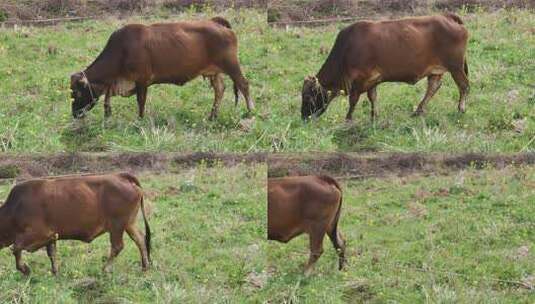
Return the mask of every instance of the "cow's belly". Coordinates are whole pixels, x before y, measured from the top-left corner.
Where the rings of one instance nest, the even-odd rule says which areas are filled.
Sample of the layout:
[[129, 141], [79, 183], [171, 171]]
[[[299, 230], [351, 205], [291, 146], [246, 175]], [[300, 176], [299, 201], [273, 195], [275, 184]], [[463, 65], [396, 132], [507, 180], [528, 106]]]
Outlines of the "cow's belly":
[[105, 232], [105, 230], [103, 226], [101, 227], [94, 227], [96, 228], [90, 230], [70, 231], [62, 233], [60, 232], [57, 233], [57, 239], [70, 240], [77, 240], [89, 243], [99, 236]]
[[117, 95], [121, 96], [126, 97], [133, 95], [135, 93], [135, 89], [136, 85], [134, 81], [124, 78], [120, 78], [115, 81], [111, 88], [111, 95], [113, 96], [117, 96]]
[[152, 74], [150, 80], [151, 84], [166, 83], [181, 85], [201, 75], [206, 76], [212, 76], [222, 71], [219, 68], [213, 65], [193, 59], [191, 60], [184, 58], [183, 60], [165, 63], [153, 63], [152, 70]]
[[301, 226], [294, 225], [288, 224], [290, 225], [285, 225], [282, 223], [275, 221], [277, 220], [273, 220], [268, 223], [268, 239], [277, 241], [285, 243], [290, 241], [290, 240], [303, 233], [304, 231]]
[[106, 227], [104, 221], [100, 220], [96, 218], [94, 220], [88, 221], [89, 216], [84, 219], [80, 219], [79, 221], [73, 221], [66, 225], [64, 224], [54, 230], [57, 235], [56, 238], [60, 239], [73, 240], [77, 240], [85, 242], [90, 242], [100, 235], [106, 231]]
[[415, 84], [422, 79], [431, 75], [440, 75], [444, 74], [447, 70], [445, 67], [437, 65], [429, 65], [431, 66], [420, 67], [412, 70], [402, 71], [393, 71], [385, 73], [381, 77], [384, 82], [402, 82], [411, 84]]

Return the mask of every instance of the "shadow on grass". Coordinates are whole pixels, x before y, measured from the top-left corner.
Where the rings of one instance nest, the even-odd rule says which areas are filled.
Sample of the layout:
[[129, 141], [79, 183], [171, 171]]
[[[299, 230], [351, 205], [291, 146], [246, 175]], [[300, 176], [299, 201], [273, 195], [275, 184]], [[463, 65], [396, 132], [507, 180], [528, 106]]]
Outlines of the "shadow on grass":
[[66, 151], [77, 151], [100, 152], [108, 150], [108, 145], [103, 138], [103, 133], [100, 125], [83, 121], [76, 121], [63, 129], [61, 133], [60, 140], [65, 146]]
[[[105, 289], [101, 283], [96, 278], [90, 277], [86, 277], [73, 281], [71, 287], [76, 297], [80, 303], [92, 303], [99, 302], [105, 298]], [[109, 298], [105, 300], [110, 300]]]
[[339, 150], [348, 151], [373, 152], [377, 151], [379, 148], [376, 142], [374, 142], [372, 136], [374, 131], [374, 127], [368, 124], [365, 126], [353, 124], [351, 125], [345, 125], [333, 131], [333, 140], [339, 148]]

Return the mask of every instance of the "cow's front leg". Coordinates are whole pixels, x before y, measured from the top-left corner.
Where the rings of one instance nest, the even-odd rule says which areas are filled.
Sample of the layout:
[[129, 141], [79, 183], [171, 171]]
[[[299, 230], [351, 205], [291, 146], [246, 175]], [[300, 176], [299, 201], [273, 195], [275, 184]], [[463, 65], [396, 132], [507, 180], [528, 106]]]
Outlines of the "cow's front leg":
[[104, 106], [105, 118], [106, 118], [110, 117], [112, 112], [111, 109], [111, 105], [110, 101], [111, 95], [110, 88], [108, 88], [106, 92], [104, 102]]
[[30, 273], [30, 269], [22, 260], [22, 248], [16, 244], [15, 244], [13, 248], [13, 253], [15, 257], [16, 267], [16, 269], [26, 276], [28, 276]]
[[210, 77], [210, 82], [212, 87], [214, 91], [214, 103], [208, 120], [212, 120], [216, 119], [218, 114], [221, 101], [223, 97], [225, 88], [224, 83], [222, 76], [222, 74], [217, 74], [215, 75]]
[[56, 254], [56, 242], [54, 241], [50, 243], [49, 243], [46, 248], [47, 250], [47, 254], [50, 260], [51, 264], [51, 271], [53, 275], [57, 275], [58, 271], [57, 269]]
[[356, 104], [357, 104], [361, 93], [359, 91], [355, 90], [351, 90], [350, 94], [349, 95], [349, 108], [346, 117], [346, 121], [350, 122], [351, 120], [352, 122], [352, 117]]
[[147, 87], [144, 85], [137, 84], [136, 87], [136, 94], [138, 106], [138, 112], [139, 118], [143, 118], [144, 116], [145, 105], [146, 101], [147, 93]]

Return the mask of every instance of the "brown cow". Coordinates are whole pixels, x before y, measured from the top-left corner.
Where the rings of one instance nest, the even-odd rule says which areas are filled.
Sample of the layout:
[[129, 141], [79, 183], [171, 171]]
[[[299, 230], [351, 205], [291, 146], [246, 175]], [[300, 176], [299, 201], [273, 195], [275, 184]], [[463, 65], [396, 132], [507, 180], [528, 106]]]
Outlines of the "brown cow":
[[[61, 239], [89, 242], [106, 232], [110, 232], [111, 247], [110, 254], [104, 270], [109, 271], [113, 260], [123, 248], [123, 235], [125, 231], [136, 244], [141, 254], [142, 269], [147, 270], [150, 260], [150, 229], [145, 213], [140, 183], [136, 177], [128, 173], [82, 176], [32, 180], [21, 183], [13, 187], [5, 203], [0, 208], [0, 248], [12, 245], [17, 269], [27, 276], [31, 269], [21, 260], [22, 250], [33, 252], [45, 246], [51, 262], [52, 273], [57, 275], [56, 252], [56, 241]], [[140, 207], [145, 225], [145, 238], [136, 226], [136, 217]]]
[[310, 254], [309, 260], [305, 267], [305, 275], [309, 275], [315, 263], [323, 252], [323, 238], [327, 233], [339, 257], [339, 269], [341, 270], [345, 262], [345, 242], [338, 228], [342, 201], [342, 191], [340, 186], [333, 178], [326, 176], [303, 176], [299, 177], [271, 178], [268, 181], [268, 240], [275, 240], [285, 243], [303, 233], [309, 234]]
[[371, 107], [371, 119], [373, 122], [377, 115], [376, 102], [376, 86], [383, 82], [402, 82], [414, 84], [424, 77], [428, 78], [427, 92], [413, 115], [422, 115], [426, 104], [440, 88], [442, 75], [446, 72], [450, 72], [460, 91], [458, 107], [459, 112], [465, 112], [465, 100], [469, 90], [468, 73], [468, 65], [465, 57], [468, 35], [461, 19], [452, 13], [443, 15], [418, 17], [387, 21], [373, 22], [367, 21], [357, 22], [341, 30], [327, 59], [316, 76], [310, 76], [305, 79], [302, 91], [302, 104], [301, 113], [304, 120], [312, 116], [320, 116], [327, 108], [332, 99], [344, 92], [349, 93], [349, 109], [345, 120], [352, 120], [352, 114], [361, 94], [367, 92]]
[[210, 20], [155, 24], [147, 26], [139, 24], [130, 24], [114, 32], [110, 37], [104, 49], [91, 65], [81, 72], [71, 75], [72, 105], [73, 117], [80, 118], [95, 105], [101, 95], [105, 94], [104, 106], [106, 118], [111, 115], [110, 97], [117, 95], [126, 96], [137, 95], [139, 116], [143, 118], [148, 86], [163, 83], [181, 85], [201, 75], [209, 78], [215, 93], [215, 99], [209, 119], [217, 118], [219, 106], [225, 90], [222, 73], [229, 75], [233, 81], [236, 104], [238, 100], [238, 89], [245, 98], [249, 112], [254, 110], [254, 104], [249, 95], [248, 81], [243, 76], [239, 64], [237, 39], [228, 21], [220, 17], [215, 17]]

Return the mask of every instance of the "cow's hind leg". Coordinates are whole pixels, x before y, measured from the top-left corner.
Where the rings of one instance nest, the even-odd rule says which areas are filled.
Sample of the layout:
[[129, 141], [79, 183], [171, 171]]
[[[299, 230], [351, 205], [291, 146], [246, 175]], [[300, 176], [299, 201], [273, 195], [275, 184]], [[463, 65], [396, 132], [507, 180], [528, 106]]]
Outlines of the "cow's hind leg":
[[338, 255], [339, 259], [339, 270], [342, 270], [345, 263], [345, 250], [346, 246], [345, 245], [345, 241], [342, 236], [339, 230], [338, 229], [338, 223], [335, 223], [333, 228], [329, 231], [328, 235]]
[[233, 82], [235, 87], [241, 92], [245, 99], [247, 107], [248, 113], [254, 112], [255, 107], [254, 103], [250, 96], [249, 91], [249, 84], [247, 80], [243, 75], [240, 67], [237, 58], [232, 59], [232, 60], [225, 62], [222, 66], [223, 71], [231, 78]]
[[311, 231], [309, 235], [310, 239], [310, 254], [309, 259], [305, 267], [305, 271], [304, 272], [305, 276], [309, 276], [312, 272], [314, 265], [323, 253], [323, 241], [325, 234], [325, 230], [316, 228]]
[[106, 92], [104, 100], [104, 104], [105, 118], [109, 118], [110, 117], [112, 112], [111, 111], [111, 102], [110, 104], [111, 95], [110, 88], [108, 88]]
[[144, 238], [140, 231], [135, 227], [135, 223], [132, 223], [126, 230], [131, 239], [134, 241], [140, 252], [141, 258], [142, 270], [144, 271], [148, 270], [149, 261], [148, 257], [148, 253], [147, 246], [146, 246]]
[[56, 242], [54, 241], [50, 243], [49, 243], [46, 248], [47, 250], [47, 254], [50, 260], [51, 264], [51, 271], [53, 275], [57, 275], [58, 269], [57, 271], [56, 252]]
[[106, 272], [110, 272], [111, 270], [111, 266], [115, 258], [117, 257], [124, 247], [123, 238], [124, 230], [122, 229], [115, 229], [110, 231], [110, 240], [111, 244], [110, 253], [107, 261], [105, 265], [103, 270]]
[[349, 108], [346, 117], [346, 121], [352, 121], [352, 116], [356, 105], [357, 105], [361, 92], [355, 89], [352, 89], [349, 95]]
[[214, 90], [214, 102], [210, 116], [209, 115], [209, 120], [213, 120], [217, 117], [222, 98], [223, 98], [225, 88], [223, 79], [221, 74], [217, 74], [215, 75], [210, 77], [210, 81], [211, 85]]
[[426, 93], [424, 97], [419, 104], [417, 108], [413, 114], [413, 116], [418, 116], [423, 114], [425, 109], [424, 110], [425, 106], [428, 102], [436, 93], [440, 88], [442, 84], [441, 77], [442, 79], [442, 75], [432, 75], [428, 76], [428, 83]]
[[136, 94], [138, 106], [138, 112], [139, 118], [143, 118], [144, 116], [145, 106], [147, 94], [147, 87], [144, 85], [136, 84]]
[[376, 86], [374, 86], [368, 90], [367, 93], [368, 98], [370, 102], [371, 108], [371, 121], [372, 123], [376, 120], [377, 116], [377, 107], [376, 103], [377, 99], [377, 95]]
[[458, 87], [460, 95], [458, 105], [458, 110], [461, 114], [465, 112], [465, 106], [466, 98], [469, 92], [469, 81], [463, 67], [459, 68], [451, 71], [451, 74], [454, 80]]

